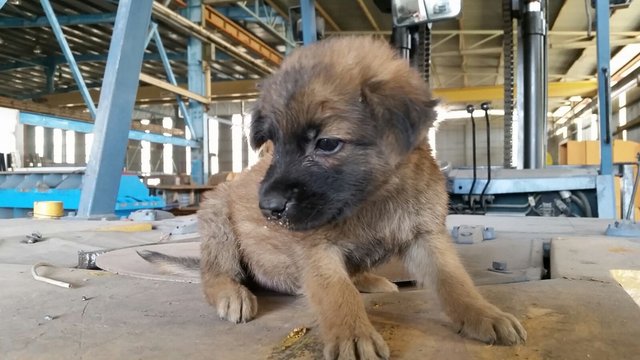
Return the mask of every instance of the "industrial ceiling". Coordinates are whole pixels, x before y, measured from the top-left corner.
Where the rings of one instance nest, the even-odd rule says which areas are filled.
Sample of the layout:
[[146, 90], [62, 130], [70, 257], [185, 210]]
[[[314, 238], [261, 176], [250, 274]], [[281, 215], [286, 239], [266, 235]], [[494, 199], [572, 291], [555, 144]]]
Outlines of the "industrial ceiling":
[[[283, 20], [288, 18], [290, 6], [298, 6], [298, 1], [268, 0], [243, 2], [206, 0], [204, 27], [208, 33], [206, 39], [215, 43], [206, 57], [211, 75], [211, 99], [215, 101], [253, 98], [256, 93], [255, 82], [278, 66], [291, 42], [286, 35]], [[68, 65], [37, 0], [9, 0], [0, 11], [0, 67], [0, 106], [38, 106], [51, 108], [82, 109], [84, 105]], [[504, 66], [502, 0], [472, 1], [463, 1], [462, 15], [458, 19], [435, 23], [432, 29], [431, 85], [435, 93], [453, 105], [488, 100], [500, 103]], [[548, 5], [549, 49], [550, 113], [567, 103], [571, 94], [589, 98], [595, 94], [596, 45], [594, 32], [587, 32], [590, 26], [584, 0], [553, 0]], [[97, 102], [108, 50], [117, 1], [93, 0], [58, 0], [53, 2], [57, 17], [73, 19], [86, 14], [93, 22], [64, 24], [63, 30], [86, 82]], [[365, 34], [389, 38], [391, 31], [391, 17], [378, 9], [372, 0], [316, 0], [317, 14], [325, 20], [327, 36], [341, 36], [349, 34]], [[189, 34], [176, 15], [186, 7], [182, 0], [165, 1], [155, 2], [153, 14], [178, 83], [186, 84], [186, 46]], [[613, 56], [626, 46], [640, 43], [640, 1], [633, 1], [629, 8], [612, 11], [611, 20], [611, 40]], [[138, 95], [138, 104], [174, 103], [175, 98], [171, 92], [153, 85], [143, 79]], [[152, 40], [147, 48], [142, 73], [166, 81], [166, 73], [157, 54], [156, 45]], [[633, 52], [619, 65], [612, 65], [614, 73], [627, 64], [640, 62], [640, 50]], [[95, 20], [102, 16], [104, 21]]]

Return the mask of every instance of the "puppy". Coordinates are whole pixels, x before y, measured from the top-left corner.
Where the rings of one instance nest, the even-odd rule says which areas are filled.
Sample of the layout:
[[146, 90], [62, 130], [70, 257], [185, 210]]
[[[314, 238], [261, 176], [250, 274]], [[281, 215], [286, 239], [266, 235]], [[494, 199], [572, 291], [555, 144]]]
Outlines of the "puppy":
[[247, 322], [258, 313], [256, 298], [242, 283], [249, 277], [266, 287], [280, 292], [305, 295], [318, 317], [326, 359], [388, 359], [389, 350], [383, 339], [371, 324], [358, 291], [396, 291], [395, 284], [367, 272], [394, 256], [400, 256], [419, 284], [433, 283], [446, 313], [464, 335], [484, 342], [510, 345], [526, 341], [526, 332], [515, 317], [498, 309], [479, 294], [458, 258], [445, 225], [448, 201], [444, 178], [432, 156], [427, 141], [427, 132], [435, 117], [434, 105], [427, 86], [418, 74], [385, 42], [368, 38], [345, 37], [329, 39], [294, 51], [283, 63], [279, 70], [263, 82], [259, 99], [253, 113], [249, 136], [252, 147], [259, 148], [266, 144], [272, 147], [256, 165], [233, 181], [216, 188], [202, 204], [198, 216], [202, 238], [200, 266], [204, 293], [221, 318], [234, 322]]

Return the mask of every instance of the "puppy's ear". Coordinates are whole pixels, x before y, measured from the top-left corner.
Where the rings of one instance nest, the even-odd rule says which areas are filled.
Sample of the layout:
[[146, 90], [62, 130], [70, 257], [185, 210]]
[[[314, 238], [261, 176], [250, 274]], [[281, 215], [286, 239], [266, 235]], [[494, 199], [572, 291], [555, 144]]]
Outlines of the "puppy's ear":
[[270, 127], [268, 122], [262, 115], [259, 109], [253, 111], [251, 119], [252, 119], [250, 127], [249, 136], [249, 141], [251, 146], [254, 150], [258, 150], [266, 141], [271, 140], [270, 131]]
[[389, 80], [375, 79], [366, 82], [362, 89], [362, 101], [365, 102], [376, 122], [384, 129], [395, 134], [397, 144], [403, 152], [407, 152], [414, 148], [421, 140], [425, 139], [427, 130], [433, 123], [436, 117], [434, 108], [438, 104], [438, 100], [433, 100], [426, 84], [419, 78], [404, 82], [400, 79], [396, 80]]

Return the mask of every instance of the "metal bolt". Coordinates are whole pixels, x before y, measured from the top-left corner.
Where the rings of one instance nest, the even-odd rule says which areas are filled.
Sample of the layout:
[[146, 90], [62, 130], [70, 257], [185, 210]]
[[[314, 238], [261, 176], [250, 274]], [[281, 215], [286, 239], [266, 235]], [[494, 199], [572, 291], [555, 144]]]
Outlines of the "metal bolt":
[[82, 301], [87, 301], [90, 299], [85, 296], [82, 296], [81, 300], [82, 298]]
[[45, 315], [47, 316], [44, 316], [44, 320], [50, 321], [54, 319], [55, 318], [49, 315]]
[[505, 271], [507, 268], [507, 263], [505, 262], [497, 261], [493, 261], [492, 264], [492, 269], [498, 271]]

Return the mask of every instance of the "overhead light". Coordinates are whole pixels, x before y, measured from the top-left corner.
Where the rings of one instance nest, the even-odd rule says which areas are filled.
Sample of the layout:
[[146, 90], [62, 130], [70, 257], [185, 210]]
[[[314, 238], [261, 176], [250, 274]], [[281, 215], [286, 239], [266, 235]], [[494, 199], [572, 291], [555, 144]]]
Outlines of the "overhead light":
[[17, 6], [21, 4], [21, 0], [10, 0], [9, 3], [9, 4]]
[[583, 98], [581, 96], [577, 96], [578, 95], [574, 96], [571, 96], [569, 99], [569, 101], [573, 102], [577, 102], [582, 101]]
[[37, 55], [41, 54], [42, 52], [42, 48], [38, 45], [36, 45], [33, 50], [33, 53]]
[[148, 125], [150, 124], [150, 120], [148, 119], [141, 119], [140, 122], [142, 125]]

